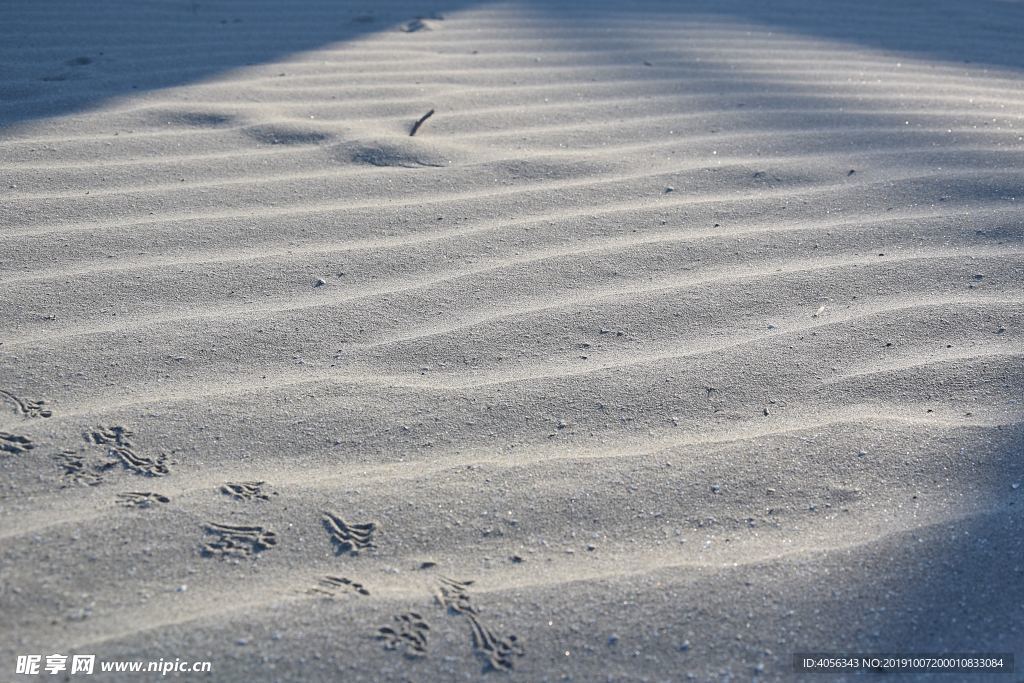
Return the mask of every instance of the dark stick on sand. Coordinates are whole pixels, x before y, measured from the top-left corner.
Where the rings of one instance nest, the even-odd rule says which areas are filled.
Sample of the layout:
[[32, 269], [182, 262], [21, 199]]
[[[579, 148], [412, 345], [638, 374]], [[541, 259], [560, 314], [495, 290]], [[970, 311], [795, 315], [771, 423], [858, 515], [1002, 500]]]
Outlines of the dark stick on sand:
[[425, 114], [416, 121], [413, 125], [410, 132], [410, 137], [415, 135], [423, 123], [430, 117], [434, 114], [434, 109], [431, 109]]

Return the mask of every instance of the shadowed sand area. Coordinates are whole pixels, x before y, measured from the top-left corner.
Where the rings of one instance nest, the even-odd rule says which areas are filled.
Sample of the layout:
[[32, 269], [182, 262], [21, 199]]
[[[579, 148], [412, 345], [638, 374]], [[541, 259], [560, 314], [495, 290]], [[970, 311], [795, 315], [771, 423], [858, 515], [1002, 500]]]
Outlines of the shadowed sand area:
[[[0, 13], [0, 679], [13, 674], [17, 654], [94, 653], [102, 660], [210, 660], [213, 674], [179, 674], [179, 680], [262, 681], [502, 680], [557, 681], [795, 680], [793, 652], [1013, 652], [1024, 667], [1024, 46], [1021, 2], [501, 2], [155, 1], [86, 3], [11, 1]], [[814, 675], [816, 681], [880, 679], [880, 675]], [[162, 680], [97, 671], [94, 680]], [[932, 680], [936, 676], [889, 674], [884, 680]]]

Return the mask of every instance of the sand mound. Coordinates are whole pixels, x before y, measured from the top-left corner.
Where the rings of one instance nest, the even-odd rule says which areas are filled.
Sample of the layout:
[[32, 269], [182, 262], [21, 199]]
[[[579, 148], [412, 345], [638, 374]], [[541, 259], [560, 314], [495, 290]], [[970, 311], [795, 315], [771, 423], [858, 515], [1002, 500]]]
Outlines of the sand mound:
[[336, 146], [331, 151], [332, 156], [339, 161], [379, 167], [414, 168], [421, 167], [445, 167], [452, 163], [451, 156], [438, 151], [437, 146], [408, 137], [403, 138], [359, 140], [346, 142]]

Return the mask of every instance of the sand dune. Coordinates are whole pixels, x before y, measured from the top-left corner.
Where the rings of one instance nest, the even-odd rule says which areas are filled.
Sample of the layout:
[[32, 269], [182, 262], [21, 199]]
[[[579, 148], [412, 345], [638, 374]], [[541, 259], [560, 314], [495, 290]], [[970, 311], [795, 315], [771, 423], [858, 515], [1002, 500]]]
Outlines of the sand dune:
[[[1024, 161], [1024, 6], [1014, 2], [441, 3], [200, 2], [11, 3], [0, 26], [0, 160], [0, 679], [13, 674], [18, 654], [96, 653], [100, 660], [210, 660], [212, 681], [512, 680], [795, 680], [794, 652], [1024, 652], [1024, 405], [1024, 213], [1020, 207]], [[95, 673], [97, 680], [157, 680], [158, 674]], [[861, 680], [854, 673], [816, 676], [815, 680]]]

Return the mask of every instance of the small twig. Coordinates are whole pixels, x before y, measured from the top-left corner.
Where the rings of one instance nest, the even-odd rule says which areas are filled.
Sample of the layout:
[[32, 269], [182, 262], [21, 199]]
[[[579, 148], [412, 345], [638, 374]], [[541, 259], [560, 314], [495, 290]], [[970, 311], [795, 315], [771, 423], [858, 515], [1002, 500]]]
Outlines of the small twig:
[[413, 125], [410, 132], [410, 137], [415, 135], [423, 123], [430, 117], [434, 114], [434, 109], [431, 109], [425, 114], [416, 121]]

